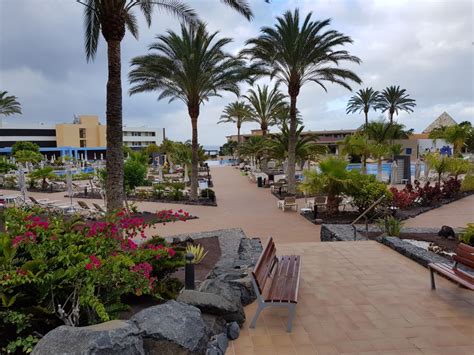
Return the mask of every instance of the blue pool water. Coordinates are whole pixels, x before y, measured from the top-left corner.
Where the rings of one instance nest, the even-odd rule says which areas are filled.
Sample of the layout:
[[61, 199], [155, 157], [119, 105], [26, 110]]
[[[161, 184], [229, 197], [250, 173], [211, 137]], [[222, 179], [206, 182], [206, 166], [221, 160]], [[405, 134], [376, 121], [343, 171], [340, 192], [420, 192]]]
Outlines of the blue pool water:
[[[91, 173], [94, 172], [94, 168], [92, 167], [87, 167], [80, 169], [76, 169], [72, 170], [72, 174], [75, 174], [81, 172], [87, 173]], [[54, 173], [61, 176], [66, 174], [66, 170], [55, 170]]]
[[[368, 163], [367, 166], [367, 173], [370, 174], [377, 175], [377, 164], [375, 163]], [[390, 175], [391, 171], [391, 163], [382, 163], [382, 173], [388, 175]], [[361, 168], [361, 164], [359, 163], [357, 164], [348, 164], [347, 170], [360, 170]], [[411, 175], [414, 176], [415, 172], [415, 164], [411, 164]], [[424, 164], [421, 164], [420, 167], [421, 174], [423, 174], [424, 170]]]
[[236, 163], [238, 161], [235, 159], [223, 159], [221, 160], [208, 160], [204, 162], [208, 164], [208, 166], [228, 166]]

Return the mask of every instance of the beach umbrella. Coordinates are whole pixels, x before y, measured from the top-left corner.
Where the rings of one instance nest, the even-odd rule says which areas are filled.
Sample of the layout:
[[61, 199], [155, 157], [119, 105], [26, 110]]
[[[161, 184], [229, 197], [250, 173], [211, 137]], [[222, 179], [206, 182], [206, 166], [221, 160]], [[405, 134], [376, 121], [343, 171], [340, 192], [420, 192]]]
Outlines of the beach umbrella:
[[185, 164], [184, 171], [184, 182], [187, 183], [189, 182], [188, 172], [188, 168], [187, 164]]
[[415, 167], [414, 178], [415, 180], [419, 180], [420, 178], [421, 170], [421, 166], [420, 161], [418, 158], [415, 163]]
[[398, 165], [396, 161], [394, 160], [391, 165], [391, 172], [390, 181], [392, 185], [395, 185], [397, 183], [398, 179]]
[[97, 161], [97, 155], [95, 151], [93, 157], [95, 162], [96, 159]]
[[23, 167], [20, 163], [17, 171], [18, 177], [18, 184], [21, 195], [21, 197], [24, 203], [26, 203], [26, 198], [27, 192], [26, 187], [25, 172]]
[[383, 174], [382, 164], [377, 164], [377, 179], [378, 181], [382, 181], [382, 172]]
[[429, 177], [429, 173], [430, 171], [429, 166], [427, 161], [425, 159], [424, 166], [424, 171], [425, 181], [428, 181]]
[[100, 160], [104, 160], [104, 156], [102, 152], [100, 155]]
[[40, 169], [43, 169], [45, 164], [45, 163], [46, 162], [42, 161], [39, 163]]
[[170, 164], [169, 173], [172, 174], [174, 173], [174, 165], [172, 161], [170, 161]]
[[66, 180], [67, 192], [70, 199], [70, 203], [72, 207], [73, 204], [72, 198], [73, 196], [73, 186], [72, 171], [70, 166], [68, 166], [66, 172]]
[[164, 181], [163, 180], [163, 168], [159, 163], [158, 166], [158, 172], [159, 176], [158, 177], [160, 182]]

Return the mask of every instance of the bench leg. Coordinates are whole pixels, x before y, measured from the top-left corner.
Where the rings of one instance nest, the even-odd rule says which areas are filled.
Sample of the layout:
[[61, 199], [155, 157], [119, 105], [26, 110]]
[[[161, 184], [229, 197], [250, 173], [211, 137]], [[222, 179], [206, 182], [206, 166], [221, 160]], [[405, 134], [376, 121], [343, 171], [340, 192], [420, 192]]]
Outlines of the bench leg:
[[296, 311], [296, 304], [290, 304], [288, 308], [289, 308], [289, 314], [287, 326], [287, 332], [289, 332], [289, 334], [292, 330], [292, 323], [294, 319]]
[[435, 280], [434, 274], [434, 270], [430, 268], [430, 272], [431, 284], [431, 289], [434, 289], [432, 290], [436, 289]]
[[250, 324], [250, 328], [255, 328], [256, 324], [256, 320], [257, 321], [259, 316], [261, 312], [265, 307], [265, 305], [259, 302], [258, 307], [254, 316]]

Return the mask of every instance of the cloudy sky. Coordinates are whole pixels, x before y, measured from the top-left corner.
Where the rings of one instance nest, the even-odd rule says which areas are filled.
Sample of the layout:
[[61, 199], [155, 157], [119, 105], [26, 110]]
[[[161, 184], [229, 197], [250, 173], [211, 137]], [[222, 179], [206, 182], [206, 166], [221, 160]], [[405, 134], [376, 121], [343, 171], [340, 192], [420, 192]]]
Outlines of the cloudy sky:
[[[416, 130], [421, 130], [445, 110], [458, 121], [474, 120], [474, 55], [473, 2], [469, 0], [274, 0], [269, 4], [261, 0], [250, 0], [255, 17], [250, 23], [217, 0], [184, 0], [196, 9], [211, 31], [219, 31], [222, 36], [234, 38], [233, 43], [227, 48], [229, 52], [236, 53], [242, 48], [246, 39], [258, 35], [260, 27], [273, 25], [275, 17], [298, 6], [304, 15], [311, 11], [315, 19], [333, 18], [331, 27], [353, 37], [354, 44], [346, 49], [363, 60], [361, 65], [351, 67], [364, 81], [363, 85], [381, 89], [391, 85], [401, 85], [418, 102], [415, 112], [409, 115], [401, 114], [397, 120]], [[86, 63], [83, 44], [82, 6], [74, 0], [0, 0], [0, 89], [17, 96], [23, 107], [23, 114], [7, 120], [13, 122], [70, 122], [75, 114], [97, 114], [103, 123], [105, 119], [106, 56], [105, 43], [102, 38], [95, 62]], [[186, 108], [179, 102], [156, 101], [157, 94], [142, 94], [129, 97], [127, 77], [130, 59], [135, 56], [145, 54], [155, 35], [179, 26], [178, 21], [166, 13], [157, 12], [150, 29], [140, 17], [140, 37], [138, 41], [128, 34], [122, 43], [124, 123], [129, 126], [148, 126], [165, 127], [169, 138], [175, 140], [190, 139], [191, 127]], [[358, 115], [346, 116], [344, 108], [352, 93], [329, 83], [327, 94], [317, 85], [309, 84], [302, 88], [298, 103], [306, 128], [315, 130], [353, 128], [363, 123], [363, 117]], [[230, 94], [224, 94], [223, 98], [213, 98], [202, 107], [199, 122], [200, 142], [207, 145], [224, 143], [226, 135], [235, 134], [235, 126], [216, 123], [225, 105], [236, 98]], [[257, 127], [253, 124], [248, 124], [243, 132]], [[379, 113], [372, 113], [373, 118], [379, 117]]]

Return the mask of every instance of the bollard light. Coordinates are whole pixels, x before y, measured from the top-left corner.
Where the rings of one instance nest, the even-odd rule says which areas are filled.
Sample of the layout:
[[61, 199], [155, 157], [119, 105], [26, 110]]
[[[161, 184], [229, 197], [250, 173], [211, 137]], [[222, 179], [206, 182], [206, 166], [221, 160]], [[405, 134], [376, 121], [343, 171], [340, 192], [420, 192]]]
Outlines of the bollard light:
[[193, 261], [195, 256], [191, 253], [186, 253], [185, 258], [186, 261], [185, 266], [185, 289], [190, 290], [194, 290], [195, 288], [195, 270]]

